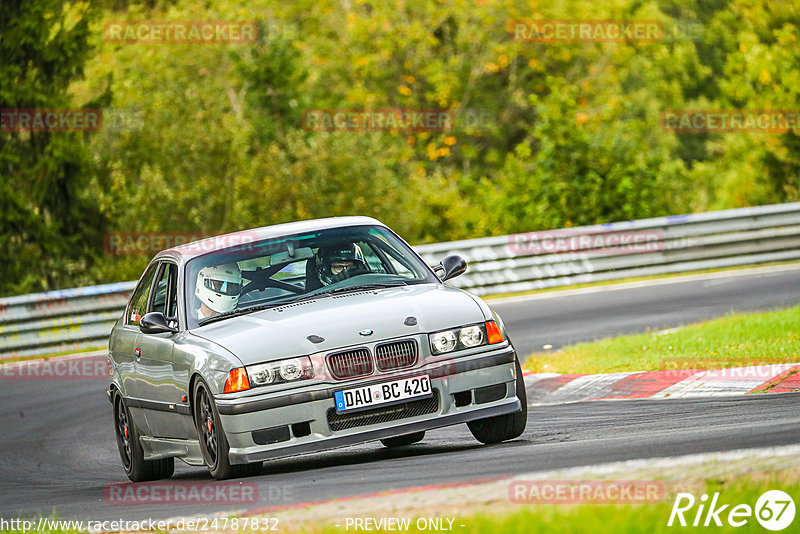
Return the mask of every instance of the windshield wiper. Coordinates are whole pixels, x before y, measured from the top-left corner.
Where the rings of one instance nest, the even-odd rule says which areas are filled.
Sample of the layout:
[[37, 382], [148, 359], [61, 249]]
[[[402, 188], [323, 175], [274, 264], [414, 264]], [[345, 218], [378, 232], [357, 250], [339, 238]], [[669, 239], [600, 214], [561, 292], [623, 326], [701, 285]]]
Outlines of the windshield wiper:
[[260, 311], [272, 308], [279, 306], [275, 304], [266, 304], [264, 305], [254, 306], [235, 310], [233, 311], [208, 317], [199, 321], [198, 324], [201, 326], [229, 318], [248, 314], [253, 312]]
[[326, 291], [321, 293], [317, 293], [300, 297], [290, 300], [282, 302], [276, 305], [276, 307], [286, 306], [300, 302], [308, 301], [313, 300], [320, 298], [328, 297], [329, 295]]

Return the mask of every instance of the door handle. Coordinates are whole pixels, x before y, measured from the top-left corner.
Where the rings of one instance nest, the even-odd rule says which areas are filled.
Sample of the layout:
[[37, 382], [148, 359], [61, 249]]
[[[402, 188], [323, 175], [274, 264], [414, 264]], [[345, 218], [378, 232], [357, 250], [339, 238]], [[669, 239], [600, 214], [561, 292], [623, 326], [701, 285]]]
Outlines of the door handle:
[[141, 358], [142, 352], [140, 348], [136, 348], [134, 352], [135, 352], [135, 356], [138, 361]]

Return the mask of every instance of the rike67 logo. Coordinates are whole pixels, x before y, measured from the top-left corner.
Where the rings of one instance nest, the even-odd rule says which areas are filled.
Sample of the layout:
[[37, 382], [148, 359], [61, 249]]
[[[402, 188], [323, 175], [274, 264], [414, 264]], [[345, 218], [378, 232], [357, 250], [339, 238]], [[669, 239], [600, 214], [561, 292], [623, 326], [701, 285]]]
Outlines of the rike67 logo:
[[781, 531], [792, 525], [796, 512], [794, 500], [785, 492], [778, 490], [771, 490], [762, 494], [757, 500], [753, 508], [748, 504], [739, 504], [723, 503], [720, 499], [720, 493], [714, 493], [710, 500], [708, 495], [704, 494], [697, 500], [692, 493], [678, 493], [668, 520], [667, 526], [684, 526], [702, 527], [716, 526], [721, 527], [726, 524], [732, 527], [740, 527], [745, 525], [754, 517], [759, 524], [764, 528], [771, 531]]

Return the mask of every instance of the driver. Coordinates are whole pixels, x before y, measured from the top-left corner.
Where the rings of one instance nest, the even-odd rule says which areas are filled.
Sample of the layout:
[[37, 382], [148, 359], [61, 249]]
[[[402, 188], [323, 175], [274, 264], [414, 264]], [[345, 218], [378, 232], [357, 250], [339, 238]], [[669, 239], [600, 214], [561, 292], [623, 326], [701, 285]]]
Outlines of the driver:
[[363, 274], [369, 272], [362, 252], [359, 246], [354, 243], [349, 243], [341, 246], [334, 247], [320, 248], [317, 253], [316, 262], [320, 281], [325, 285], [329, 285], [343, 280], [359, 274]]
[[218, 314], [230, 312], [236, 308], [242, 287], [242, 272], [236, 263], [228, 263], [205, 267], [200, 270], [197, 277], [195, 293], [200, 302], [200, 307], [196, 310], [197, 318], [202, 319]]

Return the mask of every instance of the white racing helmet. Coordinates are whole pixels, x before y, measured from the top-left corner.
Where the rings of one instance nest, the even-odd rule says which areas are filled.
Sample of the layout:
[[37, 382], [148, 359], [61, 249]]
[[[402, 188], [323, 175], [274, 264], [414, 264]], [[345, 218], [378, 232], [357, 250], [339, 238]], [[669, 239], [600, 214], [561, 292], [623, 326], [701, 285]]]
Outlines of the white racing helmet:
[[197, 277], [195, 294], [201, 302], [213, 311], [219, 313], [226, 313], [232, 311], [236, 308], [242, 288], [242, 272], [236, 263], [229, 263], [205, 267], [200, 270]]

